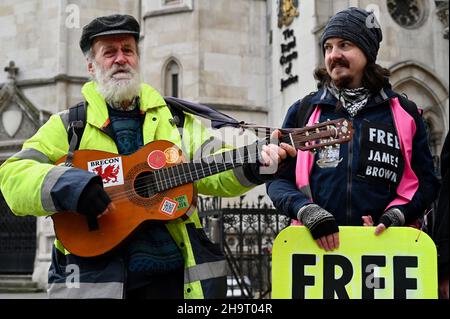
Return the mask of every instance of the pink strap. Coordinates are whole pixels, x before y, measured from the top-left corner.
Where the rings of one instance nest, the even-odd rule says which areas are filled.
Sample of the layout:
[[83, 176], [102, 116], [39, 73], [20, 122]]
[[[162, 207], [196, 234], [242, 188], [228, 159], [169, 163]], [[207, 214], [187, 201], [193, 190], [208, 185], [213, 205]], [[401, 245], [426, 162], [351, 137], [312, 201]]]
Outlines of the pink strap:
[[413, 140], [417, 128], [414, 120], [410, 114], [400, 105], [398, 98], [392, 98], [390, 103], [399, 139], [401, 152], [405, 163], [402, 177], [397, 189], [397, 196], [386, 208], [386, 210], [392, 206], [406, 204], [411, 200], [418, 188], [419, 184], [418, 179], [411, 167], [412, 151]]
[[[297, 156], [296, 171], [296, 183], [299, 190], [305, 187], [309, 187], [309, 179], [310, 173], [312, 169], [314, 161], [314, 155], [309, 151], [304, 151], [298, 150]], [[314, 111], [310, 117], [308, 121], [307, 126], [311, 126], [318, 123], [320, 116], [321, 110], [320, 106], [316, 106]]]

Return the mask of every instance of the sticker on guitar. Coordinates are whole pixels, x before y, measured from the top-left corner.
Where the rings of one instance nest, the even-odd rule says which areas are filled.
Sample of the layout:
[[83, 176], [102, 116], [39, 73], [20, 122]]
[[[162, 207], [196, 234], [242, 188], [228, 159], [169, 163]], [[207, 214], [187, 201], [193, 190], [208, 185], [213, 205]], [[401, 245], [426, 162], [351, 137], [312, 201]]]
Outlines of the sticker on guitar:
[[122, 159], [121, 157], [111, 158], [103, 159], [87, 162], [88, 167], [88, 171], [92, 172], [101, 177], [103, 181], [103, 186], [106, 187], [115, 186], [124, 184], [123, 172]]
[[166, 156], [163, 151], [159, 150], [154, 150], [148, 155], [147, 160], [147, 164], [153, 169], [159, 169], [165, 166], [166, 164]]
[[180, 157], [179, 154], [179, 150], [173, 147], [169, 147], [171, 148], [167, 148], [164, 152], [166, 159], [167, 163], [173, 164], [178, 162]]
[[160, 207], [160, 211], [163, 213], [170, 215], [174, 215], [173, 214], [177, 209], [179, 203], [167, 197], [164, 197]]

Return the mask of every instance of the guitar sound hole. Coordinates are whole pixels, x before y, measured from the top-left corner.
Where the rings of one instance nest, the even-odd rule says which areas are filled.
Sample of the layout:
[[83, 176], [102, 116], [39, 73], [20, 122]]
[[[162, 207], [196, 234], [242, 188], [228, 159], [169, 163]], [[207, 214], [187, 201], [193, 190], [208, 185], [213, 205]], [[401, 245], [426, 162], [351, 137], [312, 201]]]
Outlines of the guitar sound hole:
[[155, 187], [153, 173], [151, 172], [143, 172], [139, 174], [138, 174], [135, 180], [134, 181], [133, 186], [135, 191], [140, 197], [149, 198], [156, 194], [156, 190], [153, 188]]

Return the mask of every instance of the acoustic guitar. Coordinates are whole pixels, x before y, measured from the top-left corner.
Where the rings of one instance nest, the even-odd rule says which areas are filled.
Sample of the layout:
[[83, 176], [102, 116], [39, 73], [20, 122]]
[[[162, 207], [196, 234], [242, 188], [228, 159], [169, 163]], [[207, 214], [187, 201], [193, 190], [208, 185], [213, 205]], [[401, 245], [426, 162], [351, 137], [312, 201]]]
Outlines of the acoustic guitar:
[[[72, 166], [92, 172], [102, 177], [104, 188], [114, 204], [115, 209], [89, 222], [85, 216], [75, 212], [60, 212], [52, 215], [56, 237], [60, 240], [64, 247], [73, 254], [83, 257], [97, 256], [109, 252], [123, 241], [141, 224], [147, 220], [158, 220], [167, 221], [190, 216], [195, 209], [196, 190], [193, 182], [209, 176], [253, 162], [258, 160], [262, 145], [267, 144], [269, 139], [267, 138], [250, 145], [188, 162], [184, 158], [182, 151], [170, 141], [160, 140], [149, 143], [134, 153], [128, 156], [94, 150], [79, 150], [74, 152]], [[344, 119], [338, 119], [299, 129], [283, 129], [280, 141], [290, 144], [301, 150], [314, 150], [351, 140], [353, 131], [350, 122]], [[63, 164], [66, 159], [65, 155], [56, 164]]]

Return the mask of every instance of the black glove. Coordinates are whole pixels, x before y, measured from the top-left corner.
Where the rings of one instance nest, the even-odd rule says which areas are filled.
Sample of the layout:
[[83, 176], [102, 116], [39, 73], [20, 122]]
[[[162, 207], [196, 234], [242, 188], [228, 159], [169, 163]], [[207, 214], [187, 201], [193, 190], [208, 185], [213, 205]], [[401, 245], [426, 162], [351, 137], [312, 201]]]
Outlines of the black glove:
[[274, 174], [260, 174], [259, 170], [262, 164], [259, 162], [255, 163], [247, 163], [243, 165], [243, 171], [245, 176], [248, 180], [254, 184], [259, 185], [264, 183], [274, 178]]
[[384, 224], [387, 228], [391, 226], [401, 226], [405, 224], [405, 218], [403, 213], [399, 208], [393, 207], [389, 209], [380, 217], [379, 222], [380, 223]]
[[77, 206], [77, 212], [81, 214], [85, 215], [89, 217], [95, 217], [104, 212], [106, 208], [109, 204], [111, 200], [108, 195], [104, 190], [103, 185], [94, 179], [88, 183], [83, 190], [79, 198]]
[[313, 239], [317, 239], [334, 233], [339, 232], [339, 229], [334, 217], [334, 216], [324, 209], [319, 206], [315, 204], [310, 204], [302, 207], [299, 211], [297, 215], [299, 220], [309, 229], [312, 235]]

